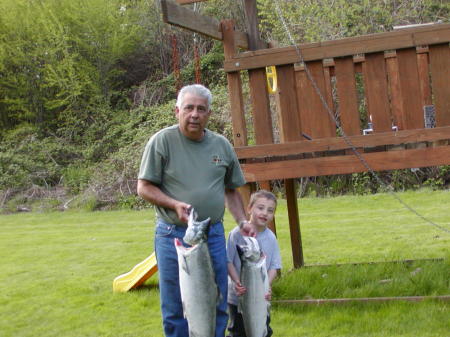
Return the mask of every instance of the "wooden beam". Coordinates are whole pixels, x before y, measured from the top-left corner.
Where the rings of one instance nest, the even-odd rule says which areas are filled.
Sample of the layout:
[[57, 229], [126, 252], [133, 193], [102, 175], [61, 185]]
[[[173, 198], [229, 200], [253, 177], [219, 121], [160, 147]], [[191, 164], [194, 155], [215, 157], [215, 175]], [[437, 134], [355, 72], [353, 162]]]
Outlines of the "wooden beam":
[[278, 89], [276, 93], [276, 101], [277, 105], [278, 121], [280, 132], [280, 139], [282, 143], [301, 140], [300, 130], [302, 130], [301, 121], [298, 112], [298, 105], [295, 81], [295, 73], [293, 65], [277, 66], [277, 77], [284, 80], [278, 82]]
[[419, 129], [424, 127], [424, 116], [421, 95], [422, 97], [417, 60], [417, 55], [415, 49], [410, 48], [397, 51], [397, 57], [400, 85], [401, 93], [401, 97], [403, 101], [404, 122], [403, 127], [407, 129]]
[[340, 109], [340, 119], [341, 125], [346, 135], [353, 136], [361, 134], [361, 130], [359, 120], [357, 89], [355, 75], [354, 65], [352, 57], [337, 58], [335, 61], [336, 87], [338, 96], [340, 99], [339, 103]]
[[[353, 155], [322, 157], [309, 159], [291, 160], [284, 160], [272, 162], [243, 164], [241, 166], [243, 170], [246, 181], [251, 182], [264, 180], [287, 179], [303, 177], [345, 174], [368, 171], [359, 158]], [[450, 164], [450, 146], [439, 146], [426, 148], [384, 152], [362, 153], [360, 154], [364, 159], [372, 170], [379, 171], [417, 167], [426, 167]]]
[[[236, 147], [235, 150], [239, 159], [279, 157], [324, 151], [333, 151], [351, 149], [351, 146], [341, 137], [333, 137], [307, 141], [301, 141], [284, 143]], [[394, 145], [423, 142], [430, 142], [450, 139], [450, 126], [428, 129], [410, 130], [353, 136], [348, 137], [349, 141], [356, 147], [373, 147], [387, 145]]]
[[397, 57], [394, 57], [386, 59], [386, 69], [388, 77], [390, 95], [391, 101], [390, 103], [392, 116], [394, 125], [398, 126], [398, 130], [404, 130], [405, 126], [403, 105], [402, 92], [400, 86], [400, 81], [398, 67]]
[[[355, 66], [356, 67], [362, 63], [365, 62], [365, 55], [361, 54], [356, 54], [358, 55], [348, 56], [343, 56], [346, 57], [351, 57]], [[416, 48], [416, 52], [418, 56], [421, 55], [427, 55], [429, 52], [429, 47], [417, 46]], [[386, 60], [390, 59], [396, 59], [397, 55], [396, 51], [389, 50], [384, 52], [384, 57]], [[323, 59], [323, 66], [326, 67], [335, 67], [336, 63], [334, 58], [326, 58], [328, 59]], [[304, 66], [302, 65], [295, 65], [295, 69], [296, 71], [300, 71], [304, 70]], [[355, 68], [355, 72], [362, 72], [362, 70], [357, 71]]]
[[[254, 134], [256, 144], [273, 144], [273, 128], [269, 97], [267, 89], [266, 76], [266, 72], [265, 67], [261, 69], [256, 69], [248, 71], [249, 78], [249, 82], [252, 107]], [[258, 181], [260, 188], [271, 191], [270, 181]], [[269, 223], [269, 227], [276, 236], [276, 227], [275, 218]]]
[[[292, 107], [299, 110], [295, 113], [300, 115], [300, 125], [297, 129], [291, 130], [296, 136], [296, 138], [292, 138], [288, 141], [298, 140], [302, 139], [302, 133], [306, 134], [314, 139], [331, 137], [336, 135], [336, 126], [334, 121], [328, 112], [318, 94], [315, 87], [308, 77], [305, 71], [301, 72], [295, 72], [295, 77], [296, 81], [295, 85], [297, 100], [297, 105]], [[326, 79], [324, 70], [323, 63], [319, 61], [307, 62], [309, 73], [313, 79], [319, 91], [326, 101], [330, 109], [333, 109], [333, 102], [331, 90], [327, 89]], [[279, 76], [284, 81], [279, 81], [280, 84], [286, 81], [284, 76]], [[291, 129], [294, 123], [294, 119], [289, 122]], [[287, 66], [277, 67], [277, 74], [279, 69]]]
[[[160, 0], [163, 17], [164, 22], [202, 34], [217, 40], [223, 40], [219, 21], [214, 18], [204, 16], [196, 12], [189, 8], [181, 6], [171, 0]], [[236, 45], [244, 49], [248, 49], [247, 34], [238, 31], [234, 31], [235, 37]]]
[[[302, 54], [305, 61], [321, 60], [321, 59], [347, 56], [366, 53], [380, 52], [386, 50], [408, 48], [423, 45], [430, 45], [448, 43], [450, 40], [450, 24], [435, 24], [435, 25], [390, 32], [374, 34], [316, 43], [303, 44], [299, 45]], [[276, 65], [292, 64], [300, 61], [295, 47], [284, 47], [282, 48], [276, 48], [245, 52], [224, 63], [224, 70], [228, 72], [232, 71], [257, 68]]]
[[246, 18], [247, 20], [248, 44], [248, 50], [255, 50], [260, 49], [267, 48], [267, 44], [260, 40], [259, 23], [256, 2], [256, 0], [244, 0]]
[[[256, 144], [269, 144], [273, 143], [273, 134], [272, 119], [270, 107], [270, 102], [266, 80], [266, 68], [252, 69], [248, 73], [251, 99], [255, 140]], [[245, 11], [247, 22], [248, 42], [250, 50], [256, 50], [262, 48], [268, 48], [267, 44], [260, 40], [259, 23], [257, 11], [256, 0], [245, 0]], [[271, 186], [270, 181], [259, 181], [259, 188], [271, 191]], [[275, 216], [268, 226], [276, 236], [276, 223]]]
[[449, 100], [450, 92], [450, 51], [447, 43], [441, 45], [431, 46], [429, 55], [430, 57], [430, 62], [431, 78], [433, 85], [433, 91], [436, 110], [436, 126], [443, 126], [450, 125], [450, 98]]
[[386, 132], [392, 130], [392, 126], [390, 112], [390, 107], [388, 86], [386, 69], [384, 56], [382, 52], [377, 52], [366, 55], [366, 61], [363, 65], [364, 80], [365, 86], [365, 90], [368, 108], [368, 112], [372, 119], [373, 125], [373, 130], [376, 132]]
[[294, 179], [285, 179], [284, 181], [288, 214], [289, 223], [290, 231], [291, 247], [293, 259], [293, 264], [294, 268], [301, 268], [304, 264], [303, 248], [302, 243], [300, 227], [299, 215], [297, 197], [296, 187]]
[[[277, 66], [277, 76], [283, 80], [279, 82], [276, 94], [276, 99], [281, 142], [285, 142], [296, 141], [300, 139], [301, 122], [298, 114], [297, 99], [297, 94], [295, 88], [295, 71], [293, 65]], [[284, 182], [287, 205], [293, 261], [294, 268], [298, 268], [304, 265], [303, 254], [297, 198], [295, 179], [285, 179]], [[259, 179], [262, 180], [270, 180], [268, 179]]]
[[[247, 132], [245, 116], [245, 111], [242, 93], [242, 83], [240, 75], [240, 72], [231, 72], [227, 74], [227, 80], [231, 115], [232, 119], [233, 135], [234, 146], [247, 146]], [[223, 36], [223, 43], [225, 59], [232, 57], [235, 53], [236, 49], [233, 31], [234, 31], [234, 21], [230, 20], [223, 20], [221, 24], [221, 29]]]

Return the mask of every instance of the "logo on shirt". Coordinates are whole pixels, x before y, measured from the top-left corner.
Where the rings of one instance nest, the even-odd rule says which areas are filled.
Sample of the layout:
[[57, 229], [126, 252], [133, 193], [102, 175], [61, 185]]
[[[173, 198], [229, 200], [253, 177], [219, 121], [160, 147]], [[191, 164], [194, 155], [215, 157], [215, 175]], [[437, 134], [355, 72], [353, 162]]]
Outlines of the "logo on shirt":
[[217, 166], [221, 164], [222, 164], [223, 160], [221, 159], [219, 155], [213, 155], [212, 158], [212, 163], [216, 165]]

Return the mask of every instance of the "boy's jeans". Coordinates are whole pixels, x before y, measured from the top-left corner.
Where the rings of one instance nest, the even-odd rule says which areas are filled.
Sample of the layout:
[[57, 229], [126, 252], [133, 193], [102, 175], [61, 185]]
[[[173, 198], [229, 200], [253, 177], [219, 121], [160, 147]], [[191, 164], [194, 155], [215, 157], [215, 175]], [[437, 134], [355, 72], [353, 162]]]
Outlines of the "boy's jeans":
[[[174, 238], [182, 239], [185, 234], [186, 227], [167, 224], [158, 219], [156, 227], [155, 248], [158, 263], [160, 298], [164, 332], [166, 337], [185, 337], [189, 336], [187, 320], [184, 318], [179, 285], [178, 262], [177, 254], [174, 242]], [[224, 231], [222, 221], [209, 226], [208, 245], [213, 265], [215, 272], [216, 282], [221, 293], [221, 300], [217, 307], [216, 318], [216, 332], [215, 337], [224, 337], [228, 319], [227, 308], [227, 269], [226, 246]]]

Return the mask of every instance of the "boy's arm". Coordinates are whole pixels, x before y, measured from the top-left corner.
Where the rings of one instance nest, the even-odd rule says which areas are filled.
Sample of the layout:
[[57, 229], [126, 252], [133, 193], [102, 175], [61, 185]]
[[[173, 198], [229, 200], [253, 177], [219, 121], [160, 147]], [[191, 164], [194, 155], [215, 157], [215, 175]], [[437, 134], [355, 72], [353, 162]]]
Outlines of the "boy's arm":
[[246, 214], [241, 195], [236, 189], [225, 188], [225, 197], [226, 205], [228, 209], [238, 224], [243, 234], [254, 237], [256, 237], [256, 232], [252, 226], [248, 222], [246, 219]]
[[229, 262], [227, 263], [228, 273], [230, 277], [233, 281], [233, 282], [237, 283], [239, 282], [240, 284], [240, 280], [236, 270], [233, 264], [234, 263]]
[[275, 278], [276, 278], [277, 274], [277, 270], [275, 269], [272, 269], [268, 270], [268, 277], [269, 281], [269, 285], [270, 287], [272, 283]]
[[269, 269], [267, 272], [268, 275], [269, 287], [268, 293], [265, 296], [266, 300], [270, 301], [271, 300], [271, 296], [272, 292], [271, 285], [274, 279], [276, 278], [277, 274], [277, 269]]
[[228, 273], [235, 285], [235, 289], [237, 296], [239, 296], [245, 293], [246, 289], [242, 285], [240, 281], [240, 279], [235, 267], [234, 267], [233, 263], [229, 262], [227, 263], [228, 269]]

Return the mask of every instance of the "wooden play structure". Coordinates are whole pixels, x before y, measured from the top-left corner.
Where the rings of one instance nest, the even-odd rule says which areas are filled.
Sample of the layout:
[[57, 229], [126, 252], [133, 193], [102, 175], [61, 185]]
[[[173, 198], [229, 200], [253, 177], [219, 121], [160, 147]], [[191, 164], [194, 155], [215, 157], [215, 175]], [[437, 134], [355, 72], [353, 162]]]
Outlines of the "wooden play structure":
[[[284, 180], [288, 210], [294, 267], [304, 266], [295, 179], [300, 177], [328, 175], [422, 167], [450, 164], [450, 24], [435, 24], [397, 30], [389, 32], [282, 48], [271, 47], [258, 39], [255, 1], [245, 0], [249, 33], [237, 32], [231, 20], [218, 21], [201, 15], [180, 4], [196, 2], [193, 0], [178, 0], [178, 4], [169, 0], [161, 0], [164, 21], [223, 41], [225, 56], [224, 69], [227, 74], [233, 129], [234, 146], [249, 184], [242, 192], [246, 199], [256, 183], [262, 188], [270, 189], [270, 180]], [[251, 107], [247, 112], [252, 114], [253, 125], [247, 125], [242, 83], [243, 72], [248, 73]], [[265, 67], [276, 66], [277, 88], [275, 94], [269, 94]], [[249, 146], [248, 135], [251, 131], [256, 144]], [[361, 114], [361, 106], [365, 107], [365, 114]], [[336, 126], [335, 118], [342, 129]]]

